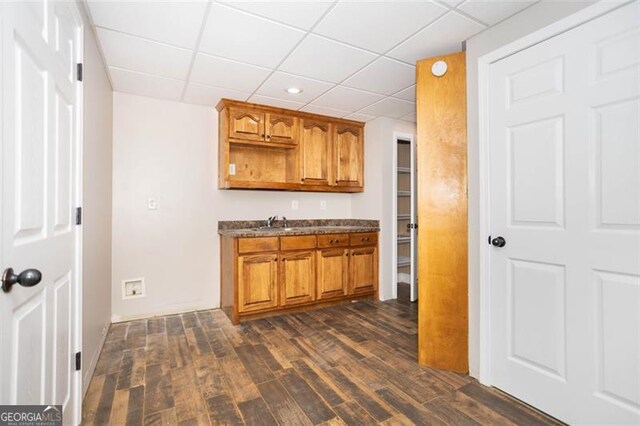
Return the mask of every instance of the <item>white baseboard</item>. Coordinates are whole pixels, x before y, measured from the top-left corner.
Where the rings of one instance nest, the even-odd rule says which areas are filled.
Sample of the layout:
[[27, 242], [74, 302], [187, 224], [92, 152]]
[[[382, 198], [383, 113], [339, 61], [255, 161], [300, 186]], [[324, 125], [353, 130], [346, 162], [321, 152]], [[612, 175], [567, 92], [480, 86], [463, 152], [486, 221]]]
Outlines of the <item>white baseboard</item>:
[[82, 362], [83, 366], [82, 371], [83, 376], [82, 383], [82, 391], [83, 399], [87, 391], [97, 364], [99, 358], [102, 351], [111, 322], [107, 321], [103, 327], [101, 339], [100, 344], [96, 348], [89, 358], [83, 357], [85, 359], [90, 359], [89, 363]]
[[111, 322], [114, 323], [124, 322], [161, 316], [172, 315], [197, 311], [215, 309], [220, 309], [220, 306], [208, 306], [196, 307], [198, 306], [187, 308], [185, 307], [171, 310], [167, 310], [150, 313], [139, 314], [129, 315], [112, 315]]

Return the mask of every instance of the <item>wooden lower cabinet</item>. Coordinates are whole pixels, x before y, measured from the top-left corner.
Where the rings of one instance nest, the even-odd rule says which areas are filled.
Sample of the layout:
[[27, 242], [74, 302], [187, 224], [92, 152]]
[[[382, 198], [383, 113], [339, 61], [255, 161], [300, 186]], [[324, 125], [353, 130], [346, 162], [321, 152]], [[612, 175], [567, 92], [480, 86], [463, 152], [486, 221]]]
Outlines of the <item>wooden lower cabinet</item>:
[[317, 251], [317, 299], [323, 300], [346, 296], [348, 290], [349, 264], [348, 253], [348, 249], [326, 249]]
[[241, 255], [238, 259], [238, 312], [242, 313], [278, 307], [278, 254]]
[[316, 295], [315, 250], [314, 251], [294, 252], [285, 252], [280, 255], [280, 277], [279, 281], [280, 291], [280, 306], [288, 306], [311, 302], [316, 299]]
[[327, 305], [357, 298], [376, 297], [378, 284], [378, 265], [377, 234], [332, 234], [273, 237], [235, 238], [225, 236], [221, 237], [221, 307], [235, 325], [243, 319], [257, 318], [295, 310], [309, 309], [317, 305]]
[[350, 278], [349, 294], [354, 294], [365, 293], [375, 291], [378, 280], [378, 255], [376, 246], [370, 246], [355, 249], [351, 249], [349, 254]]

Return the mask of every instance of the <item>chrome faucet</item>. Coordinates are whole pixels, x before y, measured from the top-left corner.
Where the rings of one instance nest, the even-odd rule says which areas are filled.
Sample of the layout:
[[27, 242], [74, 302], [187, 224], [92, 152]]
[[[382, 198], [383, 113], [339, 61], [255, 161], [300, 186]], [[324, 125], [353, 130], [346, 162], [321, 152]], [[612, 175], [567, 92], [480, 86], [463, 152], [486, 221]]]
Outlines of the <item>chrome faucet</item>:
[[272, 216], [267, 219], [267, 223], [266, 226], [267, 228], [271, 228], [273, 224], [273, 222], [277, 220], [278, 216], [276, 215], [274, 216]]
[[283, 228], [288, 228], [288, 224], [287, 219], [284, 215], [282, 218], [283, 224]]

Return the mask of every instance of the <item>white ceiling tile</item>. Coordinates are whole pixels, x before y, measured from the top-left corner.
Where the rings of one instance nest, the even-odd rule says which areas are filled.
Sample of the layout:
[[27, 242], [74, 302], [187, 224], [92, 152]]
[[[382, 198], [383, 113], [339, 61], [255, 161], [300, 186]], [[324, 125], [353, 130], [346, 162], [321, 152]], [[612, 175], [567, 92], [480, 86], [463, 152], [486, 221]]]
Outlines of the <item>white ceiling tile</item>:
[[373, 116], [359, 113], [354, 113], [346, 116], [344, 118], [352, 120], [360, 121], [365, 122], [369, 121], [377, 117]]
[[342, 86], [337, 86], [320, 97], [311, 104], [315, 105], [339, 110], [353, 112], [384, 98], [384, 96], [377, 94], [363, 91]]
[[536, 0], [503, 0], [499, 1], [479, 0], [468, 0], [463, 4], [457, 7], [458, 9], [489, 25], [493, 25], [503, 20], [536, 2]]
[[413, 113], [407, 114], [408, 115], [402, 117], [401, 119], [405, 121], [414, 122], [415, 124], [416, 120], [416, 112], [411, 112]]
[[297, 102], [264, 96], [258, 95], [253, 95], [249, 100], [249, 102], [276, 107], [284, 108], [288, 109], [297, 110], [306, 104], [301, 102]]
[[414, 102], [415, 102], [416, 98], [416, 86], [414, 85], [410, 87], [394, 94], [393, 93], [393, 97]]
[[451, 11], [443, 17], [420, 32], [390, 52], [387, 56], [395, 58], [412, 64], [421, 59], [427, 58], [438, 55], [460, 51], [462, 42], [484, 29], [485, 27], [455, 12]]
[[277, 66], [293, 48], [305, 34], [304, 32], [239, 11], [213, 2], [203, 34], [199, 51], [256, 65], [273, 68]]
[[177, 80], [111, 67], [109, 67], [109, 71], [113, 85], [113, 90], [117, 92], [122, 92], [151, 97], [172, 100], [179, 100], [182, 94], [185, 82]]
[[289, 25], [307, 30], [313, 26], [332, 4], [332, 1], [288, 1], [282, 2], [262, 1], [248, 0], [250, 1], [239, 0], [234, 1], [222, 2], [233, 7]]
[[[296, 102], [308, 103], [334, 86], [334, 84], [307, 78], [278, 71], [271, 75], [267, 81], [258, 89], [257, 94]], [[303, 90], [298, 94], [290, 94], [286, 92], [286, 88], [295, 87]]]
[[464, 1], [465, 0], [436, 0], [438, 1], [445, 4], [449, 7], [451, 8], [455, 8], [458, 5]]
[[112, 66], [171, 78], [185, 80], [191, 63], [193, 52], [189, 50], [170, 46], [138, 37], [100, 28], [97, 28], [97, 34], [108, 66]]
[[205, 13], [207, 1], [203, 0], [184, 2], [147, 1], [143, 2], [115, 2], [88, 0], [88, 7], [95, 25], [120, 31], [148, 38], [177, 46], [194, 49], [200, 32]]
[[244, 101], [250, 96], [251, 93], [216, 87], [213, 87], [195, 84], [189, 84], [186, 89], [184, 97], [184, 102], [212, 106], [216, 106], [220, 99], [225, 98]]
[[227, 88], [241, 91], [252, 92], [259, 86], [270, 73], [269, 69], [254, 66], [220, 58], [213, 57], [202, 54], [198, 54], [195, 61], [192, 72], [191, 77], [192, 82], [200, 83], [206, 85], [217, 87]]
[[414, 1], [349, 1], [341, 2], [333, 9], [327, 15], [314, 30], [313, 32], [366, 49], [380, 53], [385, 52], [446, 12], [449, 9], [428, 0], [416, 0]]
[[415, 84], [415, 67], [384, 57], [382, 57], [371, 64], [351, 77], [343, 83], [346, 86], [388, 95], [393, 94], [411, 85]]
[[287, 72], [317, 79], [336, 83], [340, 82], [376, 58], [374, 54], [314, 35], [309, 35], [280, 66], [280, 70]]
[[317, 105], [307, 105], [300, 110], [302, 111], [329, 116], [341, 118], [349, 114], [349, 111], [344, 111], [338, 110], [331, 108], [324, 107]]
[[414, 103], [388, 97], [375, 104], [369, 106], [357, 112], [359, 113], [376, 116], [384, 116], [394, 118], [398, 118], [403, 117], [415, 111], [415, 105]]

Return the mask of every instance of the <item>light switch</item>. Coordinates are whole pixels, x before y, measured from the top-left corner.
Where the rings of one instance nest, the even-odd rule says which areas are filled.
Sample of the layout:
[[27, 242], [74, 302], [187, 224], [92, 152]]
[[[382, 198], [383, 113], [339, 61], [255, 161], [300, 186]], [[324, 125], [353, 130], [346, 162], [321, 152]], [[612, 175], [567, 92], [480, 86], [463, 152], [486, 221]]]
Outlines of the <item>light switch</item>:
[[236, 173], [236, 165], [234, 163], [230, 163], [229, 166], [229, 174], [230, 176], [234, 176]]
[[149, 198], [148, 199], [148, 210], [157, 210], [157, 202], [156, 198], [152, 197], [151, 197]]
[[326, 200], [321, 200], [320, 203], [320, 209], [322, 210], [326, 210], [327, 208], [327, 204]]
[[299, 204], [298, 200], [292, 200], [291, 205], [291, 209], [294, 210], [298, 210], [299, 206]]

